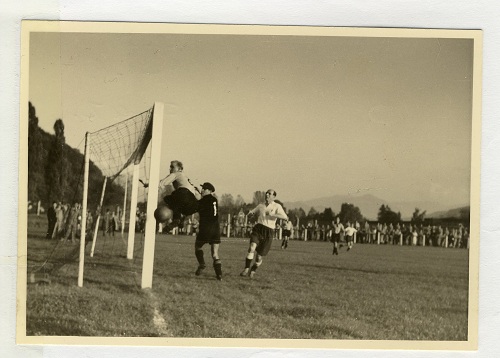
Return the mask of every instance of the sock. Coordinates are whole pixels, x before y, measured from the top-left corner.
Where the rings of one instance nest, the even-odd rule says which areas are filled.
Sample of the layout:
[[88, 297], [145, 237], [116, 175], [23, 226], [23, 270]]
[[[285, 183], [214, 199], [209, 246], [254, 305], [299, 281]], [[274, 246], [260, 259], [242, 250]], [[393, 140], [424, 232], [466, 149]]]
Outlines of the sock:
[[220, 259], [215, 259], [213, 263], [214, 270], [217, 276], [222, 276], [222, 264]]
[[199, 249], [201, 250], [195, 250], [195, 254], [199, 265], [201, 267], [205, 267], [204, 254], [203, 250]]
[[252, 265], [251, 271], [255, 272], [262, 263], [262, 259], [261, 261], [256, 261], [253, 266]]
[[245, 264], [245, 269], [251, 268], [250, 267], [254, 257], [254, 253], [252, 252], [250, 253], [248, 253], [246, 257]]

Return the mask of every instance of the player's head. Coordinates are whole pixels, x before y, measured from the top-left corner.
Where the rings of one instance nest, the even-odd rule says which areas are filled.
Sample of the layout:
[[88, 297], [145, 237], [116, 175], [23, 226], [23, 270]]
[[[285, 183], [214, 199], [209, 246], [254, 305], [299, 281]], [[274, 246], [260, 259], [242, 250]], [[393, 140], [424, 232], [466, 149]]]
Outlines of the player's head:
[[183, 170], [183, 166], [182, 162], [181, 162], [177, 160], [172, 160], [170, 164], [170, 173], [173, 173], [178, 172]]
[[277, 195], [276, 191], [272, 189], [268, 189], [265, 194], [265, 198], [266, 202], [269, 202], [274, 201], [274, 200]]
[[214, 191], [215, 193], [215, 188], [211, 183], [207, 182], [206, 182], [201, 185], [202, 190], [201, 191], [202, 196], [205, 196], [213, 193]]

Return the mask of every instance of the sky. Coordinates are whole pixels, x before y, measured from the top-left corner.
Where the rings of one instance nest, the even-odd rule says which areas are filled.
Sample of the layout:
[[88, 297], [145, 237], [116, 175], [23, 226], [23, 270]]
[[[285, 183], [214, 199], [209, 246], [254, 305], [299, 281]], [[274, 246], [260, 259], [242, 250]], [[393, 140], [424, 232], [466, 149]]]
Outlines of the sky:
[[432, 201], [455, 207], [469, 203], [470, 192], [472, 103], [473, 42], [469, 39], [314, 36], [72, 33], [32, 33], [30, 39], [29, 98], [36, 109], [40, 127], [51, 133], [55, 119], [63, 118], [67, 143], [82, 150], [84, 135], [123, 120], [150, 108], [156, 100], [165, 104], [163, 131], [161, 176], [167, 175], [170, 160], [178, 159], [184, 163], [185, 172], [195, 183], [212, 182], [218, 194], [231, 193], [251, 202], [253, 191], [274, 188], [282, 201], [293, 201], [345, 194], [371, 194], [388, 201]]

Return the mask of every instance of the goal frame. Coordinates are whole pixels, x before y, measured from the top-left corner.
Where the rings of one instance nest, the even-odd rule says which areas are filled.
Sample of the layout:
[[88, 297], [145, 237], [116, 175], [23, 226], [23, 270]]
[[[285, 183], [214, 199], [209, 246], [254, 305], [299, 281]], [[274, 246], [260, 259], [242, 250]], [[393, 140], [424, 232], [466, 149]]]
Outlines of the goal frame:
[[[155, 243], [156, 227], [156, 221], [154, 217], [154, 212], [158, 204], [158, 193], [160, 169], [164, 106], [163, 102], [155, 102], [152, 111], [152, 133], [150, 142], [151, 150], [149, 180], [149, 188], [147, 198], [147, 208], [142, 271], [141, 288], [152, 288]], [[79, 269], [78, 276], [78, 286], [83, 287], [84, 262], [85, 258], [87, 209], [89, 172], [91, 142], [89, 137], [90, 133], [88, 131], [85, 136], [84, 175], [82, 206], [81, 220], [80, 239]], [[133, 252], [135, 229], [135, 212], [137, 205], [138, 179], [138, 164], [134, 164], [134, 173], [132, 181], [132, 187], [130, 213], [130, 222], [128, 239], [127, 252], [127, 258], [131, 260]], [[106, 179], [105, 178], [101, 200], [104, 194]], [[92, 248], [92, 255], [95, 243], [94, 238]], [[98, 228], [96, 224], [96, 233]]]

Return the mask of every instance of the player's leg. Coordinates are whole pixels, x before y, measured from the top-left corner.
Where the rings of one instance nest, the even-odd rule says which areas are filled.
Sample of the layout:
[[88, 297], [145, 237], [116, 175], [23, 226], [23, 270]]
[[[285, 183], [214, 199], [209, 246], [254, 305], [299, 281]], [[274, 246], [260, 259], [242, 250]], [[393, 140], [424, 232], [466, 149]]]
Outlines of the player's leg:
[[183, 223], [185, 217], [193, 214], [198, 211], [198, 201], [195, 196], [192, 192], [185, 188], [179, 188], [163, 199], [165, 204], [172, 210], [172, 222], [168, 224], [167, 231], [171, 230], [175, 227], [181, 227]]
[[163, 200], [166, 206], [171, 210], [172, 210], [172, 221], [169, 223], [165, 225], [164, 229], [166, 233], [170, 232], [172, 229], [178, 226], [181, 220], [181, 213], [179, 209], [177, 204], [178, 200], [178, 189], [171, 193], [171, 194], [164, 197]]
[[257, 241], [252, 241], [254, 240], [258, 240], [258, 238], [252, 235], [245, 261], [245, 266], [244, 270], [240, 273], [240, 276], [247, 276], [249, 273], [250, 267], [254, 258], [257, 245]]
[[347, 251], [348, 251], [352, 248], [353, 244], [353, 236], [347, 236]]
[[338, 234], [334, 233], [333, 236], [333, 255], [338, 255], [338, 247], [340, 239], [340, 234]]
[[263, 259], [263, 257], [267, 255], [272, 245], [273, 240], [272, 231], [268, 231], [266, 230], [263, 234], [263, 238], [259, 243], [256, 248], [256, 259], [254, 265], [251, 267], [250, 274], [249, 273], [250, 278], [254, 278], [256, 270], [261, 266]]
[[258, 253], [257, 253], [255, 262], [251, 268], [249, 276], [251, 277], [249, 278], [254, 278], [256, 271], [261, 265], [263, 261], [263, 256], [262, 256]]
[[213, 265], [217, 280], [222, 280], [222, 265], [221, 260], [220, 260], [218, 251], [219, 249], [219, 243], [213, 243], [211, 246], [211, 250], [213, 261]]
[[286, 249], [288, 246], [288, 244], [289, 236], [287, 235], [288, 236], [284, 236], [283, 241], [281, 247], [282, 249]]
[[195, 255], [198, 263], [198, 267], [195, 273], [195, 275], [199, 276], [205, 268], [206, 266], [204, 258], [204, 253], [202, 248], [204, 244], [205, 243], [197, 239], [195, 243]]

